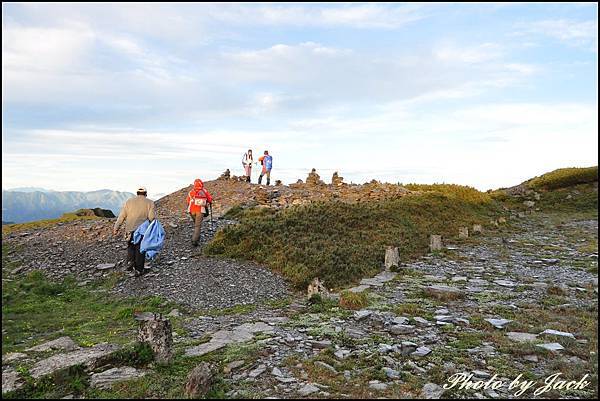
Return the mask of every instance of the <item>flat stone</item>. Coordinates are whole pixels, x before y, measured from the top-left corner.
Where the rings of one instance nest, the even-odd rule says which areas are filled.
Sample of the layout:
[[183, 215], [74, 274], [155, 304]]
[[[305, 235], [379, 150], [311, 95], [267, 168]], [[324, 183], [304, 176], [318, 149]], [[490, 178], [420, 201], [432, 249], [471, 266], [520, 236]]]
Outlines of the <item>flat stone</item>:
[[419, 398], [426, 399], [440, 399], [443, 394], [445, 391], [442, 387], [434, 383], [429, 383], [425, 384], [420, 393]]
[[100, 373], [96, 373], [91, 376], [90, 382], [90, 386], [94, 388], [105, 389], [109, 389], [113, 384], [118, 382], [136, 379], [144, 376], [146, 372], [130, 367], [116, 367]]
[[103, 343], [93, 346], [95, 347], [81, 349], [65, 354], [58, 354], [42, 360], [36, 363], [30, 370], [31, 375], [34, 379], [38, 379], [42, 377], [70, 367], [82, 364], [88, 369], [92, 369], [101, 364], [113, 354], [122, 348], [117, 345]]
[[2, 394], [9, 392], [15, 391], [19, 389], [25, 385], [25, 382], [22, 380], [17, 372], [11, 368], [2, 371]]
[[373, 314], [373, 312], [369, 310], [361, 310], [354, 312], [354, 318], [359, 321], [365, 319]]
[[51, 350], [58, 350], [73, 351], [80, 348], [70, 337], [66, 336], [29, 348], [24, 351], [35, 352], [45, 352]]
[[257, 377], [266, 371], [266, 366], [264, 365], [260, 365], [260, 366], [253, 370], [248, 374], [248, 377], [252, 378], [256, 378]]
[[382, 369], [388, 378], [393, 380], [395, 379], [399, 379], [400, 377], [400, 372], [391, 368], [387, 367], [385, 367]]
[[245, 364], [245, 361], [243, 360], [236, 360], [238, 361], [233, 361], [229, 363], [224, 367], [223, 371], [226, 375], [227, 374], [236, 369], [239, 368]]
[[200, 356], [222, 348], [233, 343], [239, 343], [252, 340], [254, 334], [259, 332], [268, 333], [273, 333], [274, 331], [273, 327], [263, 322], [257, 322], [255, 323], [245, 323], [231, 330], [221, 330], [214, 333], [210, 341], [193, 347], [187, 348], [185, 352], [185, 356], [190, 357]]
[[559, 351], [564, 349], [564, 347], [558, 343], [547, 343], [545, 344], [539, 344], [536, 346], [550, 351]]
[[293, 383], [297, 381], [295, 378], [281, 377], [275, 377], [275, 379], [282, 383], [286, 384]]
[[395, 317], [392, 322], [393, 324], [400, 325], [404, 325], [408, 323], [409, 321], [409, 319], [405, 317]]
[[417, 348], [417, 350], [409, 355], [419, 357], [423, 357], [427, 355], [433, 351], [429, 348], [424, 346]]
[[415, 326], [409, 325], [399, 324], [397, 325], [391, 326], [388, 330], [390, 331], [389, 332], [395, 335], [408, 334], [413, 333], [415, 330]]
[[494, 280], [494, 283], [501, 286], [506, 287], [513, 287], [517, 284], [509, 280], [499, 279], [498, 280]]
[[355, 293], [359, 293], [363, 292], [371, 287], [370, 285], [360, 285], [349, 289], [350, 292]]
[[510, 340], [517, 342], [531, 342], [536, 340], [537, 339], [537, 335], [528, 333], [514, 332], [508, 332], [507, 335]]
[[490, 318], [484, 320], [486, 321], [496, 328], [501, 329], [503, 329], [508, 323], [512, 322], [512, 320], [504, 319], [496, 319]]
[[377, 382], [379, 383], [371, 383], [369, 384], [369, 388], [377, 391], [383, 391], [387, 390], [388, 386], [386, 383], [381, 383]]
[[28, 357], [27, 356], [27, 355], [23, 353], [8, 353], [2, 356], [2, 364], [7, 364], [14, 361]]
[[350, 355], [351, 351], [342, 349], [340, 349], [334, 353], [335, 357], [342, 360], [346, 358]]
[[311, 384], [307, 384], [298, 390], [299, 395], [306, 396], [314, 393], [319, 391], [319, 388]]
[[110, 269], [115, 267], [117, 265], [114, 263], [105, 263], [103, 264], [98, 264], [96, 267], [97, 270], [105, 270]]
[[321, 349], [325, 349], [331, 346], [332, 344], [333, 343], [329, 340], [325, 340], [321, 341], [312, 341], [311, 343], [314, 348]]
[[441, 297], [458, 298], [464, 296], [461, 290], [457, 288], [443, 285], [433, 285], [424, 287], [424, 291], [428, 294], [435, 297]]
[[573, 334], [566, 332], [559, 331], [551, 329], [546, 329], [548, 330], [544, 330], [540, 335], [552, 335], [566, 337], [570, 338], [575, 339], [575, 336]]
[[421, 317], [413, 317], [413, 321], [419, 326], [429, 326], [430, 324], [431, 323], [427, 320]]

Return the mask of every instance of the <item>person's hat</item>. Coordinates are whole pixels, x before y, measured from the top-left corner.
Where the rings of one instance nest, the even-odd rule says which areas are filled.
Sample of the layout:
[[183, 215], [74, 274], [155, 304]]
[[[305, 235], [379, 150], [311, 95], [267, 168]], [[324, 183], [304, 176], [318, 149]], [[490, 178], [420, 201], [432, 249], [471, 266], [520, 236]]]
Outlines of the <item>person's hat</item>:
[[194, 187], [197, 188], [201, 188], [199, 189], [203, 188], [203, 184], [202, 180], [198, 178], [199, 179], [195, 179], [194, 183]]
[[137, 192], [147, 192], [147, 189], [145, 187], [141, 186], [137, 189]]

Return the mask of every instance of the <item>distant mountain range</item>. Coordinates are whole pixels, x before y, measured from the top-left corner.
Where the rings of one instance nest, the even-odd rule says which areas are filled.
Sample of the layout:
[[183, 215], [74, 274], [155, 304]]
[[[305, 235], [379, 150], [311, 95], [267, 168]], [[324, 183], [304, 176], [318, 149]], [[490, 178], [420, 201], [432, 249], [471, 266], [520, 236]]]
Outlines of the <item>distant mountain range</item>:
[[47, 190], [40, 188], [17, 188], [2, 191], [2, 222], [8, 222], [19, 223], [60, 217], [64, 213], [71, 212], [81, 208], [101, 208], [111, 210], [117, 216], [125, 201], [135, 195], [131, 193], [115, 191], [105, 189], [91, 192], [79, 192], [73, 191], [63, 192]]

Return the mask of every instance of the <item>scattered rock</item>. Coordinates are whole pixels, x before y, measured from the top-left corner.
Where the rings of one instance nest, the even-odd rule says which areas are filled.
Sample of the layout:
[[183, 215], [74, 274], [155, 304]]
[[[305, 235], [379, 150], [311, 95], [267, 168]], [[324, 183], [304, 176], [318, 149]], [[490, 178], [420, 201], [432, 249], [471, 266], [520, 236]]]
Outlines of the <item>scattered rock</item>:
[[547, 329], [540, 333], [540, 335], [552, 335], [566, 337], [573, 339], [575, 339], [575, 337], [573, 334], [566, 332], [559, 331], [551, 329]]
[[426, 399], [440, 399], [443, 394], [445, 391], [442, 387], [434, 383], [429, 383], [425, 384], [420, 393], [419, 398]]
[[497, 319], [489, 318], [484, 320], [486, 321], [496, 328], [501, 329], [503, 329], [508, 323], [512, 322], [512, 320], [504, 319]]
[[26, 351], [33, 352], [45, 352], [51, 350], [58, 350], [73, 351], [80, 348], [70, 337], [66, 336], [65, 337], [61, 337], [55, 340], [44, 343], [30, 348], [26, 349]]
[[537, 339], [537, 335], [528, 333], [514, 332], [508, 332], [507, 335], [510, 340], [517, 342], [531, 342], [536, 340]]
[[99, 344], [93, 347], [80, 349], [66, 354], [58, 354], [42, 360], [36, 363], [30, 370], [30, 374], [34, 379], [38, 379], [42, 377], [76, 365], [83, 365], [88, 369], [92, 369], [100, 365], [105, 361], [110, 359], [113, 354], [120, 349], [121, 346], [103, 343], [105, 344]]
[[15, 391], [19, 389], [24, 386], [25, 382], [22, 380], [17, 372], [11, 368], [2, 371], [2, 394], [9, 392]]
[[319, 388], [311, 384], [307, 384], [298, 390], [299, 395], [306, 396], [314, 393], [319, 391]]
[[104, 389], [109, 389], [114, 383], [129, 380], [136, 379], [144, 376], [146, 373], [131, 367], [117, 367], [104, 371], [104, 372], [92, 374], [90, 381], [90, 386], [95, 388]]
[[198, 398], [203, 397], [210, 391], [215, 379], [213, 366], [206, 362], [203, 362], [198, 365], [188, 374], [184, 392], [188, 398]]
[[548, 343], [544, 344], [539, 344], [535, 346], [551, 351], [560, 351], [564, 349], [564, 347], [558, 343]]

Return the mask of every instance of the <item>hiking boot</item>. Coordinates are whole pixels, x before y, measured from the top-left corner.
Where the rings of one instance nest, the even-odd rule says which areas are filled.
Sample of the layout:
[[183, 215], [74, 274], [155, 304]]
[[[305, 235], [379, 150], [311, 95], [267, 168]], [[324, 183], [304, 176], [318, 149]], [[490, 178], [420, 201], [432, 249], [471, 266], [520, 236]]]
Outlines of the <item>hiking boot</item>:
[[199, 244], [199, 242], [197, 241], [192, 241], [192, 245], [193, 247], [197, 247]]

